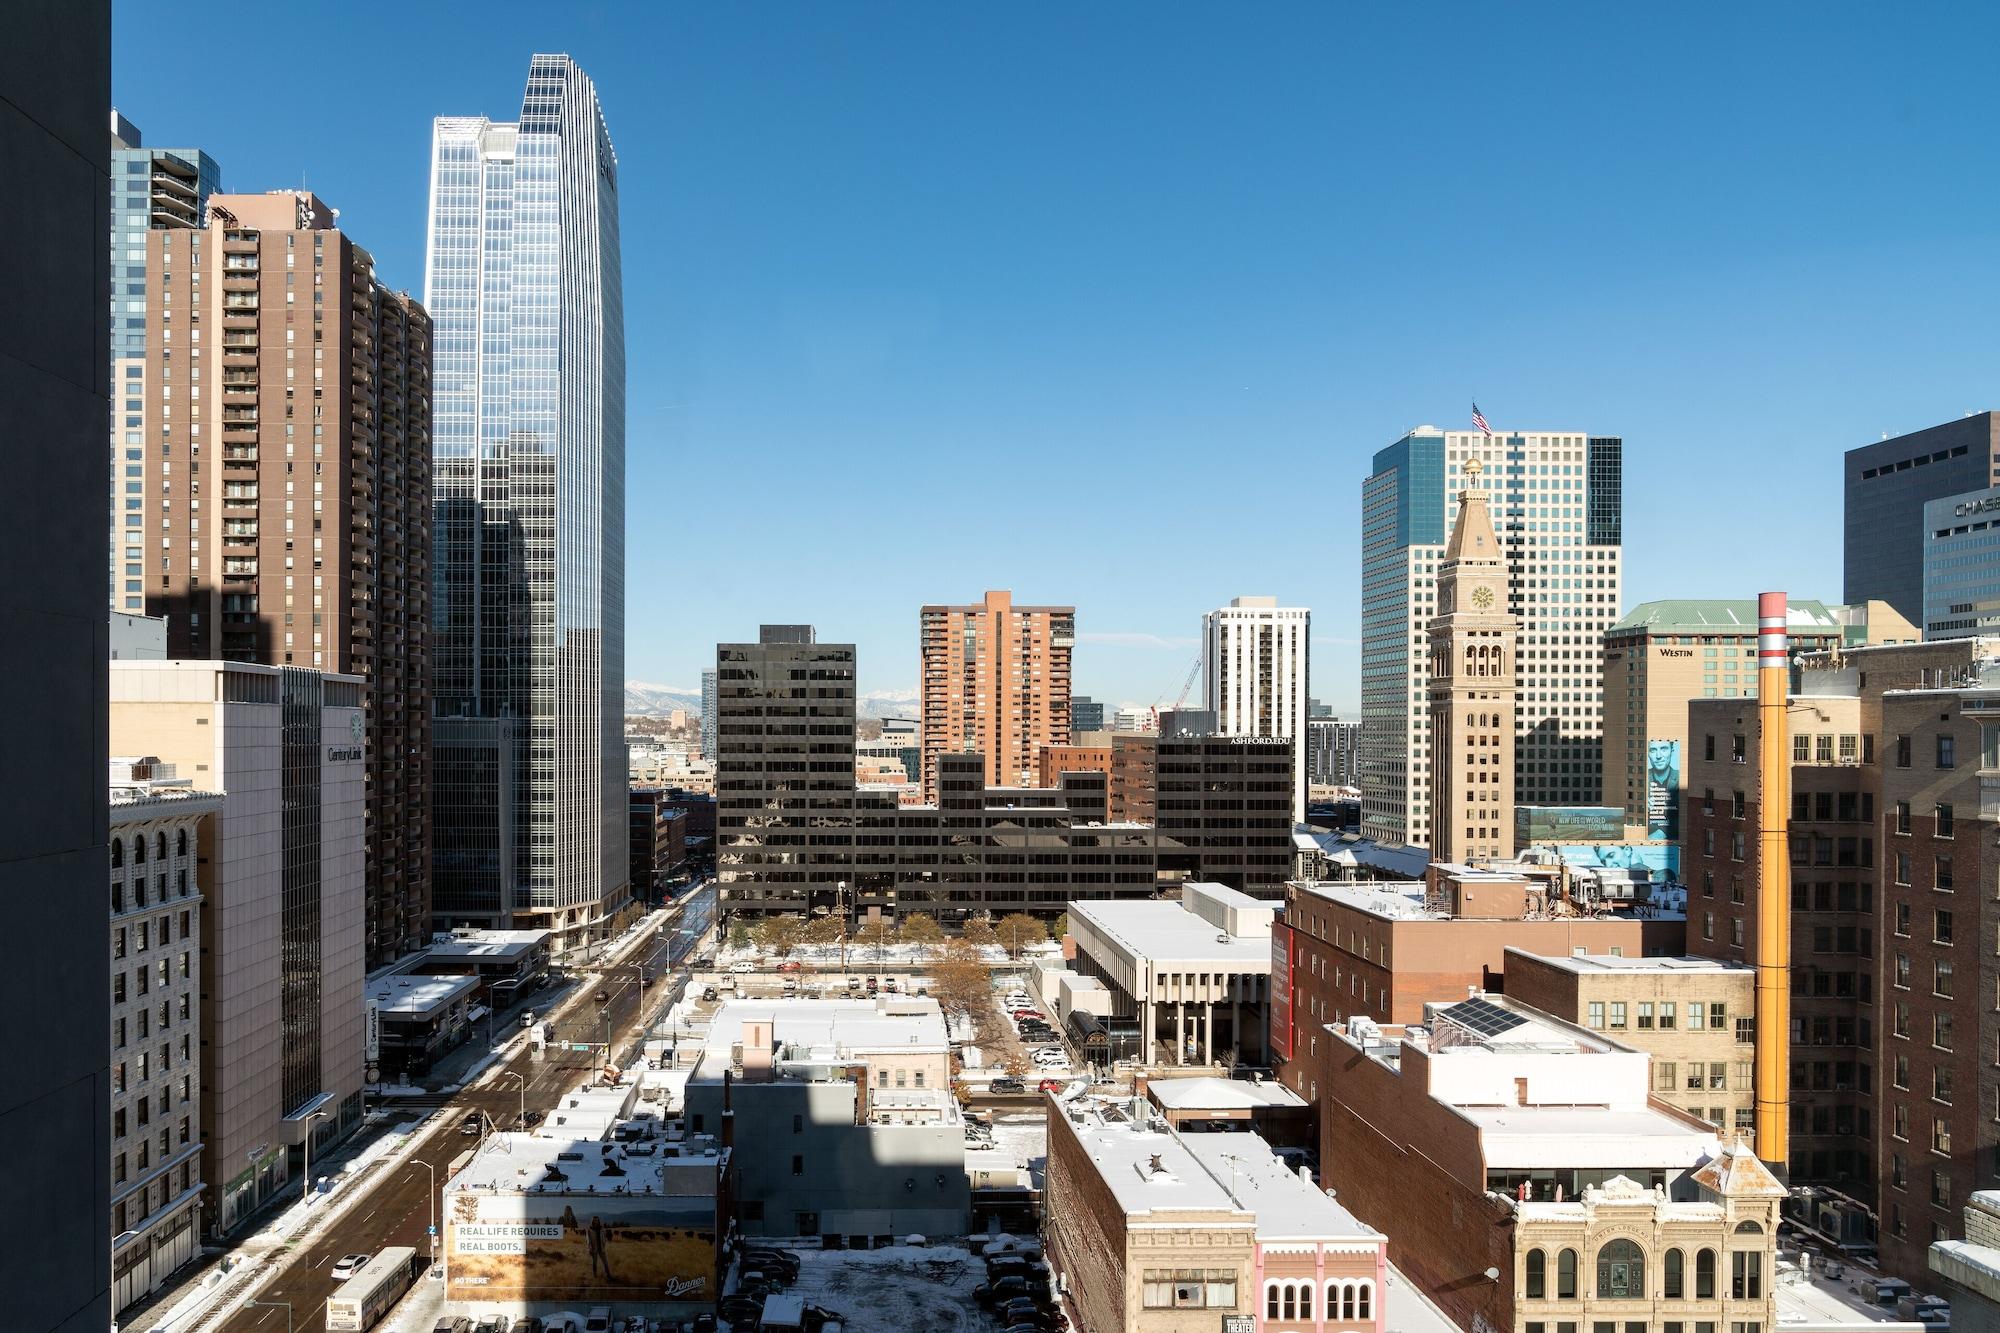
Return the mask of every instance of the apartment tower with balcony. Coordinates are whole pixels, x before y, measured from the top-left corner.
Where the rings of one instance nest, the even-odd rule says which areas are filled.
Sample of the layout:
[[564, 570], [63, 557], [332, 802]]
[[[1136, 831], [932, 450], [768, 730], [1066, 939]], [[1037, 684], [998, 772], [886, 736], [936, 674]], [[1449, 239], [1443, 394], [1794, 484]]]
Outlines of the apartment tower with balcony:
[[977, 605], [925, 605], [921, 611], [921, 732], [924, 801], [938, 799], [937, 761], [941, 755], [976, 751], [984, 755], [988, 787], [1029, 787], [1038, 779], [1040, 748], [1070, 743], [1071, 663], [1075, 631], [1075, 607], [1014, 605], [1010, 591], [988, 591]]
[[1228, 606], [1206, 613], [1203, 625], [1203, 668], [1206, 709], [1215, 713], [1217, 735], [1291, 738], [1294, 767], [1292, 821], [1305, 819], [1310, 613], [1306, 608], [1279, 607], [1274, 596], [1235, 597]]
[[353, 674], [366, 680], [368, 776], [367, 957], [374, 967], [422, 945], [430, 924], [429, 698], [431, 329], [423, 306], [377, 280], [372, 255], [336, 227], [337, 212], [308, 192], [278, 191], [256, 195], [213, 194], [204, 226], [148, 232], [142, 540], [146, 612], [169, 622], [169, 658], [227, 660]]

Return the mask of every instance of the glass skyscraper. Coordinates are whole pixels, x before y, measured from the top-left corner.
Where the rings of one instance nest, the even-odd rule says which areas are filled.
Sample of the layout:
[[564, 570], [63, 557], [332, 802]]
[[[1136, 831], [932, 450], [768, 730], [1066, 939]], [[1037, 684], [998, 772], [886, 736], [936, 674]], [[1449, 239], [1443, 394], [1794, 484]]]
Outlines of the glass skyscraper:
[[625, 374], [616, 159], [592, 81], [565, 55], [534, 55], [518, 124], [499, 124], [482, 117], [441, 117], [435, 121], [425, 298], [434, 322], [435, 917], [439, 924], [478, 923], [548, 928], [567, 946], [615, 915], [629, 902], [626, 765], [622, 735]]
[[1429, 623], [1437, 615], [1436, 574], [1458, 506], [1464, 462], [1479, 459], [1509, 574], [1508, 613], [1518, 619], [1515, 801], [1519, 804], [1579, 805], [1598, 802], [1602, 784], [1602, 633], [1618, 618], [1622, 573], [1622, 440], [1579, 432], [1447, 431], [1425, 425], [1377, 453], [1363, 488], [1362, 725], [1358, 757], [1363, 835], [1385, 841], [1430, 846]]
[[147, 313], [146, 232], [166, 228], [197, 228], [202, 225], [209, 196], [221, 190], [219, 165], [201, 149], [144, 147], [139, 129], [114, 110], [111, 114], [110, 231], [109, 237], [111, 394], [112, 512], [109, 558], [111, 606], [129, 613], [143, 614], [141, 526], [145, 502], [143, 452], [147, 438], [143, 414]]

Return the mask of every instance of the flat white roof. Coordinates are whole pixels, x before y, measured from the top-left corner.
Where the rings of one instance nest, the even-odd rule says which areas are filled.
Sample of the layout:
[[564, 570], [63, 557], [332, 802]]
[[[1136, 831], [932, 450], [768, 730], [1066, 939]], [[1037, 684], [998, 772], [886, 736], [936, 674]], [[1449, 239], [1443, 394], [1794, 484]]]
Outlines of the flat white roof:
[[1386, 1240], [1383, 1236], [1278, 1158], [1260, 1135], [1252, 1133], [1210, 1133], [1185, 1135], [1181, 1142], [1237, 1203], [1256, 1214], [1259, 1239], [1341, 1237]]
[[[1073, 902], [1069, 909], [1072, 923], [1080, 919], [1135, 958], [1211, 964], [1229, 971], [1258, 974], [1269, 973], [1272, 952], [1269, 935], [1243, 936], [1228, 935], [1216, 925], [1185, 909], [1179, 902], [1143, 901], [1092, 901]], [[1259, 906], [1277, 906], [1272, 903], [1255, 903]]]
[[771, 1022], [777, 1045], [840, 1052], [888, 1051], [948, 1047], [949, 1039], [940, 1006], [928, 997], [881, 997], [874, 1001], [846, 999], [742, 999], [725, 1002], [713, 1014], [703, 1048], [726, 1055], [741, 1039], [746, 1022]]
[[366, 997], [383, 1014], [421, 1016], [475, 990], [480, 985], [479, 978], [468, 976], [441, 976], [394, 974], [367, 986]]
[[1538, 954], [1509, 945], [1506, 952], [1533, 957], [1550, 966], [1581, 974], [1616, 974], [1701, 973], [1738, 974], [1753, 981], [1755, 969], [1748, 964], [1726, 960], [1691, 957], [1629, 957], [1609, 955], [1560, 955]]
[[551, 932], [531, 930], [483, 930], [474, 935], [457, 936], [433, 941], [427, 952], [433, 957], [446, 958], [514, 957], [526, 952], [539, 944], [547, 944]]
[[1287, 1168], [1260, 1136], [1253, 1133], [1177, 1134], [1163, 1128], [1139, 1128], [1127, 1122], [1073, 1124], [1085, 1152], [1129, 1219], [1159, 1212], [1194, 1210], [1234, 1214], [1226, 1221], [1201, 1226], [1240, 1226], [1268, 1238], [1301, 1237], [1381, 1239], [1381, 1234], [1358, 1220], [1341, 1205]]
[[1599, 1107], [1515, 1106], [1499, 1107], [1457, 1106], [1457, 1110], [1480, 1129], [1483, 1156], [1489, 1170], [1553, 1169], [1690, 1168], [1721, 1150], [1713, 1131], [1705, 1132], [1656, 1110]]
[[1307, 1104], [1295, 1093], [1276, 1080], [1256, 1082], [1207, 1076], [1150, 1080], [1147, 1090], [1161, 1106], [1170, 1109], [1252, 1109], [1260, 1107], [1303, 1107]]
[[1446, 917], [1425, 907], [1425, 890], [1422, 882], [1402, 883], [1361, 883], [1353, 884], [1301, 881], [1296, 883], [1303, 892], [1380, 917], [1411, 920], [1438, 920]]
[[[614, 1193], [621, 1185], [626, 1193], [644, 1193], [649, 1186], [655, 1194], [713, 1196], [722, 1158], [716, 1145], [707, 1139], [676, 1145], [683, 1156], [661, 1156], [668, 1145], [654, 1139], [655, 1152], [649, 1155], [626, 1155], [624, 1145], [599, 1140], [512, 1132], [487, 1134], [483, 1150], [476, 1150], [472, 1160], [443, 1187], [447, 1193], [462, 1189], [551, 1193]], [[624, 1174], [607, 1176], [601, 1172], [607, 1161], [616, 1161]], [[564, 1173], [568, 1182], [547, 1180], [551, 1165]]]

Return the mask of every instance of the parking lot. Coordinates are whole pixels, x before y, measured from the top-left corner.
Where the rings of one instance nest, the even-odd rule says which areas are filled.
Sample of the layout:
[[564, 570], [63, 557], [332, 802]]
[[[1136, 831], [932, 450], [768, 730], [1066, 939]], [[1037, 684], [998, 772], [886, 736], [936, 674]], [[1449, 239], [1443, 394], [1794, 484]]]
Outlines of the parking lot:
[[985, 1263], [962, 1247], [896, 1246], [867, 1251], [798, 1249], [799, 1279], [789, 1290], [804, 1297], [807, 1304], [838, 1313], [846, 1333], [998, 1333], [1002, 1325], [978, 1304], [974, 1293], [986, 1279]]

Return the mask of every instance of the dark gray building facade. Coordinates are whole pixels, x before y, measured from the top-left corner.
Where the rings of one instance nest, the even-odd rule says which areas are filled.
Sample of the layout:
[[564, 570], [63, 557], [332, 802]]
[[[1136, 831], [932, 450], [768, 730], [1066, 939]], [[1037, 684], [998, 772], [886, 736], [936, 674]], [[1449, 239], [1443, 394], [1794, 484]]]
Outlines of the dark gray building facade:
[[1100, 773], [1067, 773], [1059, 789], [986, 787], [982, 755], [967, 753], [940, 755], [937, 805], [902, 807], [894, 793], [856, 790], [854, 645], [818, 643], [810, 626], [764, 626], [758, 642], [717, 646], [717, 869], [726, 913], [930, 913], [953, 925], [972, 914], [1023, 911], [1054, 915], [1073, 898], [1150, 896], [1156, 888], [1157, 853], [1151, 828], [1107, 824], [1106, 778]]
[[1844, 457], [1844, 569], [1842, 601], [1852, 604], [1874, 599], [1886, 601], [1913, 624], [1923, 624], [1924, 504], [1944, 497], [1988, 488], [2000, 481], [2000, 413], [1987, 411], [1848, 451]]
[[0, 1067], [0, 1177], [19, 1206], [0, 1210], [0, 1254], [6, 1255], [11, 1320], [24, 1328], [101, 1332], [111, 1323], [109, 1233], [109, 973], [105, 939], [108, 618], [105, 603], [108, 387], [109, 7], [105, 0], [0, 0], [0, 153], [13, 183], [0, 209], [0, 424], [16, 483], [0, 490], [0, 567], [17, 573], [0, 596], [0, 688], [21, 703], [0, 753], [0, 771], [19, 806], [0, 838], [0, 873], [21, 939], [35, 942], [10, 961], [7, 993], [34, 1008], [33, 1040], [17, 1041]]
[[1197, 727], [1213, 713], [1184, 711], [1164, 714], [1156, 753], [1155, 830], [1161, 880], [1170, 883], [1192, 881], [1221, 883], [1256, 897], [1282, 898], [1284, 882], [1293, 875], [1293, 738], [1203, 734]]

